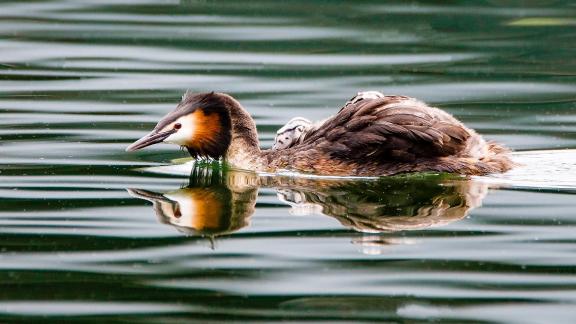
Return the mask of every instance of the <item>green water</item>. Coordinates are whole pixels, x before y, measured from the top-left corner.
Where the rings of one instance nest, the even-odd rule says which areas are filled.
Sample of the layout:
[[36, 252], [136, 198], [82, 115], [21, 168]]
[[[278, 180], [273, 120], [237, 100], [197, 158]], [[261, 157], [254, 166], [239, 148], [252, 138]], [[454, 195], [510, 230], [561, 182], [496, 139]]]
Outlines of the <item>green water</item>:
[[576, 5], [569, 1], [429, 1], [409, 2], [353, 1], [57, 1], [1, 1], [0, 6], [0, 276], [0, 321], [184, 322], [189, 321], [342, 321], [528, 323], [576, 323], [576, 221], [573, 189], [490, 189], [484, 184], [443, 175], [428, 175], [368, 181], [259, 178], [242, 173], [224, 173], [216, 166], [205, 166], [186, 176], [147, 172], [140, 168], [160, 166], [187, 155], [169, 144], [127, 154], [123, 149], [154, 126], [157, 120], [176, 105], [184, 90], [228, 92], [237, 97], [255, 118], [263, 147], [270, 147], [276, 130], [294, 115], [316, 120], [329, 116], [360, 89], [413, 96], [445, 109], [487, 137], [517, 150], [576, 148]]

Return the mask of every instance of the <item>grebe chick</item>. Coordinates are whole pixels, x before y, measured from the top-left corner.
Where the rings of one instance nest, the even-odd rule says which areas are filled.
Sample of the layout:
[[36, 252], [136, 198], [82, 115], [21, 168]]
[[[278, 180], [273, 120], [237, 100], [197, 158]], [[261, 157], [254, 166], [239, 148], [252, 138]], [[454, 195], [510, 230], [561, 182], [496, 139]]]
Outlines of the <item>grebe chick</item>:
[[129, 146], [126, 151], [134, 151], [161, 142], [173, 143], [185, 147], [193, 157], [222, 158], [234, 168], [264, 172], [275, 172], [279, 170], [288, 170], [325, 175], [356, 176], [382, 176], [410, 172], [447, 172], [465, 175], [479, 175], [504, 172], [515, 166], [508, 156], [508, 150], [499, 144], [487, 142], [473, 130], [468, 128], [449, 114], [415, 99], [403, 96], [387, 96], [372, 99], [368, 98], [347, 105], [334, 115], [307, 133], [303, 141], [289, 148], [274, 150], [260, 150], [255, 122], [241, 104], [228, 94], [211, 92], [198, 94], [186, 93], [174, 111], [162, 118], [151, 132]]
[[300, 117], [296, 117], [291, 119], [288, 123], [279, 129], [275, 138], [275, 142], [272, 147], [272, 150], [276, 150], [288, 148], [293, 146], [302, 142], [304, 138], [304, 134], [306, 134], [313, 126], [312, 122], [306, 118]]
[[[301, 117], [295, 117], [278, 130], [272, 149], [275, 150], [289, 148], [302, 142], [307, 134], [308, 133], [321, 125], [325, 121], [321, 121], [314, 124], [308, 119]], [[344, 105], [345, 106], [356, 103], [365, 99], [375, 99], [384, 97], [385, 95], [377, 91], [366, 91], [362, 92], [359, 92]]]

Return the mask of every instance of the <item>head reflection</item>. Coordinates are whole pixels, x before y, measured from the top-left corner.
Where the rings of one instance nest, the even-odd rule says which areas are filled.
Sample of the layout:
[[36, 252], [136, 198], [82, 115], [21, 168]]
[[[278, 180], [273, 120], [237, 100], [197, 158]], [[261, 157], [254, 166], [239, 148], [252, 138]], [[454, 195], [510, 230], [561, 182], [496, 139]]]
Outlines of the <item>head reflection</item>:
[[[419, 229], [446, 224], [464, 218], [471, 209], [480, 206], [488, 188], [485, 184], [449, 175], [411, 175], [382, 178], [375, 180], [365, 180], [341, 179], [335, 180], [280, 176], [259, 176], [255, 174], [230, 170], [225, 171], [216, 164], [203, 167], [195, 166], [190, 176], [190, 182], [187, 187], [164, 193], [160, 193], [139, 189], [128, 189], [134, 197], [152, 201], [155, 212], [160, 222], [176, 227], [179, 231], [191, 235], [220, 235], [232, 233], [248, 225], [248, 219], [254, 212], [259, 187], [276, 188], [278, 199], [292, 206], [293, 214], [322, 214], [336, 218], [343, 226], [364, 233], [377, 233]], [[371, 238], [370, 245], [375, 242]]]
[[217, 167], [195, 167], [191, 173], [188, 186], [180, 189], [164, 193], [159, 193], [141, 189], [128, 189], [129, 193], [134, 197], [152, 202], [155, 213], [161, 223], [173, 226], [179, 231], [188, 235], [206, 235], [211, 236], [222, 235], [234, 232], [248, 225], [248, 218], [254, 211], [257, 194], [257, 186], [251, 184], [253, 175], [239, 172], [227, 173]]

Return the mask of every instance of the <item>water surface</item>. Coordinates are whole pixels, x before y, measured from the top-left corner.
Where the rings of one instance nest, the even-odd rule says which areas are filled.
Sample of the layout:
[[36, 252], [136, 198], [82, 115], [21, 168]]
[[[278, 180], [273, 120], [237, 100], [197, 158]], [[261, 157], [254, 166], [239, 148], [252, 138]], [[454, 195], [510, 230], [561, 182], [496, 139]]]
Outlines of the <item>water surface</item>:
[[[2, 236], [0, 259], [0, 320], [72, 320], [153, 322], [242, 320], [247, 321], [420, 321], [432, 319], [449, 322], [568, 323], [576, 321], [576, 244], [573, 191], [565, 188], [489, 189], [485, 184], [437, 175], [390, 179], [373, 182], [313, 183], [291, 179], [259, 181], [240, 175], [240, 188], [215, 166], [184, 176], [145, 172], [141, 168], [159, 166], [187, 155], [174, 147], [161, 145], [131, 154], [123, 150], [176, 104], [185, 90], [231, 92], [256, 119], [262, 146], [270, 147], [276, 130], [294, 115], [316, 120], [330, 115], [360, 89], [414, 96], [445, 109], [481, 133], [516, 150], [576, 148], [576, 51], [576, 7], [570, 1], [467, 1], [444, 3], [429, 1], [383, 3], [379, 1], [218, 1], [5, 1], [0, 4], [0, 225]], [[189, 199], [207, 202], [201, 219], [175, 203], [186, 205]]]

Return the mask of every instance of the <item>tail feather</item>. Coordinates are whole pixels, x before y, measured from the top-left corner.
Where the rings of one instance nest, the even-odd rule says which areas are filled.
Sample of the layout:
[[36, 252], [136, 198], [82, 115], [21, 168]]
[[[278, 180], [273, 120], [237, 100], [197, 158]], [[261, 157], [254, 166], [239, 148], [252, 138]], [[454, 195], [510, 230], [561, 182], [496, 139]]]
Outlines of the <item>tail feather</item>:
[[485, 174], [492, 173], [502, 173], [508, 171], [518, 165], [510, 157], [510, 150], [503, 146], [494, 142], [488, 142], [488, 155], [479, 160], [478, 166], [486, 170]]

